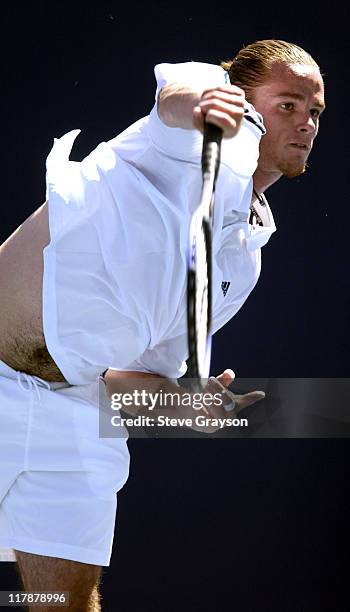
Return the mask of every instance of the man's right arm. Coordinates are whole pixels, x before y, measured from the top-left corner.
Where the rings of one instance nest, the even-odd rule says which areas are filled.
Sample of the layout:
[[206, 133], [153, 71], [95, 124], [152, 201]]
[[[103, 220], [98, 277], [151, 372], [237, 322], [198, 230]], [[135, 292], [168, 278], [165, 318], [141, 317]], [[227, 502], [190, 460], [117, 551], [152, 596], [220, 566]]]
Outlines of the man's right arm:
[[238, 87], [232, 85], [228, 85], [204, 90], [192, 89], [179, 83], [172, 83], [162, 88], [158, 97], [158, 114], [162, 122], [168, 127], [187, 129], [197, 129], [203, 133], [205, 120], [222, 128], [224, 138], [232, 138], [238, 131], [244, 115], [244, 106], [245, 98], [244, 91]]

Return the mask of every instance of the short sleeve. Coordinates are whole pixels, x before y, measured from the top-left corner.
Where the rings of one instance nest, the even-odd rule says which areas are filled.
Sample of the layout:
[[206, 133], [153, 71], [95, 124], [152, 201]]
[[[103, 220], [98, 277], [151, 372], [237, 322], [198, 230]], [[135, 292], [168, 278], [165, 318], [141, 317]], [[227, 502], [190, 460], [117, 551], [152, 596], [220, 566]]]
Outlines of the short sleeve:
[[171, 83], [177, 83], [197, 89], [202, 90], [215, 87], [223, 86], [229, 82], [227, 72], [219, 66], [200, 62], [188, 62], [175, 64], [165, 63], [156, 65], [154, 71], [156, 82], [155, 104], [149, 116], [148, 129], [148, 135], [154, 146], [163, 153], [179, 160], [200, 163], [203, 135], [197, 130], [175, 128], [166, 126], [159, 117], [157, 107], [158, 95], [162, 88]]
[[112, 367], [109, 369], [121, 371], [134, 371], [159, 374], [160, 375], [173, 380], [180, 378], [186, 373], [187, 369], [186, 359], [188, 355], [187, 352], [187, 335], [181, 335], [174, 338], [165, 340], [153, 347], [145, 350], [141, 356], [123, 368]]

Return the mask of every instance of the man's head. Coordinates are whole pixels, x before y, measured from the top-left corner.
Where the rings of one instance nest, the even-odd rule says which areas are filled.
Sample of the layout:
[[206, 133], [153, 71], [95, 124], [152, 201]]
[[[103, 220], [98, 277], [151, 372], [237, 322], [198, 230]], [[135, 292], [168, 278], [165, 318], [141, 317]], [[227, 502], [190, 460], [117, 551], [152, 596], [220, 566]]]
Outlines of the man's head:
[[261, 40], [243, 48], [232, 61], [222, 62], [221, 66], [229, 72], [230, 81], [244, 89], [246, 97], [263, 116], [267, 134], [262, 138], [260, 146], [259, 171], [266, 175], [266, 184], [273, 184], [282, 174], [291, 178], [301, 174], [305, 171], [307, 159], [310, 153], [314, 139], [318, 132], [319, 116], [324, 107], [324, 91], [323, 80], [317, 62], [305, 51], [296, 45], [281, 40]]

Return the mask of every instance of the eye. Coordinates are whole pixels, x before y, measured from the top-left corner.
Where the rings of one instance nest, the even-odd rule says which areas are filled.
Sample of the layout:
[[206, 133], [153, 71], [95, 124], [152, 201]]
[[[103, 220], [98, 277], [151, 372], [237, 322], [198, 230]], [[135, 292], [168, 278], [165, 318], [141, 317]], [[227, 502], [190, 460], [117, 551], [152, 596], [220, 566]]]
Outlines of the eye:
[[319, 118], [321, 114], [321, 111], [319, 109], [315, 108], [313, 110], [312, 108], [310, 112], [312, 117], [314, 117]]
[[294, 104], [292, 102], [289, 102], [281, 104], [281, 107], [283, 110], [290, 111], [294, 109]]

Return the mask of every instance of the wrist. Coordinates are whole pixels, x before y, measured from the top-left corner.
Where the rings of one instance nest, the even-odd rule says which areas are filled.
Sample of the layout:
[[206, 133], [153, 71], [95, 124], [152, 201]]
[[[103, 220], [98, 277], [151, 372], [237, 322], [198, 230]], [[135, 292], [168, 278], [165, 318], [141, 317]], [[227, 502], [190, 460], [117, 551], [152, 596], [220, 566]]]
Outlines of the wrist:
[[159, 93], [157, 105], [158, 115], [161, 121], [168, 127], [175, 127], [185, 129], [194, 129], [193, 118], [193, 109], [197, 106], [203, 92], [195, 90], [177, 84], [173, 84], [164, 87]]

